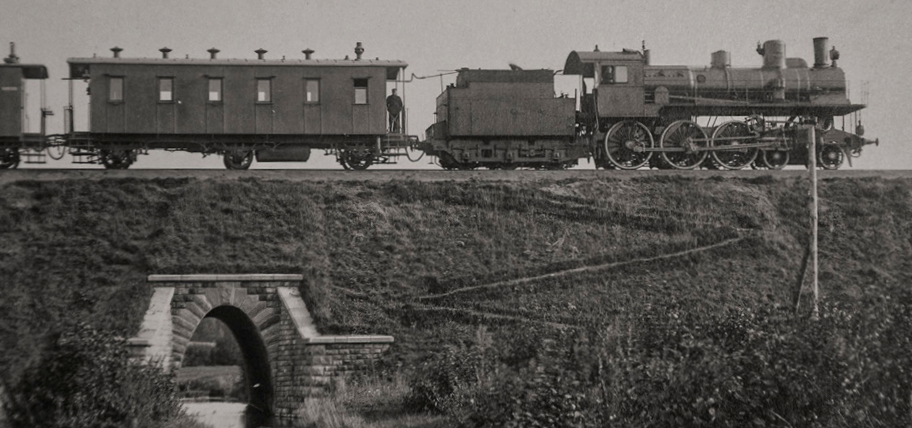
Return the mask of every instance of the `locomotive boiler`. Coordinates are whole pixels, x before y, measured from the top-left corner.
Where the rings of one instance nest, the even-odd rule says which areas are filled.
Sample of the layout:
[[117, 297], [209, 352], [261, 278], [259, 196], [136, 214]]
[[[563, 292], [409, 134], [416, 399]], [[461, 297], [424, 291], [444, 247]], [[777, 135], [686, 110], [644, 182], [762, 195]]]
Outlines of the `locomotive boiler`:
[[[814, 42], [816, 63], [810, 68], [802, 58], [787, 58], [785, 42], [775, 40], [767, 41], [756, 49], [763, 58], [762, 66], [755, 68], [732, 68], [728, 52], [716, 51], [709, 67], [667, 66], [650, 65], [649, 51], [624, 50], [620, 52], [570, 52], [563, 70], [564, 74], [582, 76], [584, 84], [578, 125], [589, 133], [597, 165], [605, 168], [634, 169], [645, 167], [691, 169], [700, 167], [738, 169], [748, 166], [779, 169], [789, 164], [804, 164], [808, 155], [801, 126], [815, 125], [822, 141], [816, 154], [822, 167], [837, 169], [847, 157], [857, 156], [864, 145], [878, 142], [863, 139], [861, 127], [854, 133], [834, 128], [834, 118], [861, 110], [865, 105], [851, 103], [847, 96], [845, 74], [836, 64], [840, 54], [835, 49], [829, 50], [827, 38], [816, 38]], [[739, 117], [746, 119], [728, 121], [715, 126], [699, 126], [697, 120]]]

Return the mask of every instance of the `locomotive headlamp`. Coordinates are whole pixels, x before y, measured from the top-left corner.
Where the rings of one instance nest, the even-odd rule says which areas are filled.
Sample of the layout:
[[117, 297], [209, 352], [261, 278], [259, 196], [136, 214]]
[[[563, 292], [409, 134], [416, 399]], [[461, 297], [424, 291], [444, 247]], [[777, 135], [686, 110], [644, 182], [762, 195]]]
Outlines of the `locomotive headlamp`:
[[833, 46], [829, 53], [830, 58], [832, 61], [832, 66], [835, 67], [837, 66], [836, 61], [840, 58], [840, 54], [838, 50]]

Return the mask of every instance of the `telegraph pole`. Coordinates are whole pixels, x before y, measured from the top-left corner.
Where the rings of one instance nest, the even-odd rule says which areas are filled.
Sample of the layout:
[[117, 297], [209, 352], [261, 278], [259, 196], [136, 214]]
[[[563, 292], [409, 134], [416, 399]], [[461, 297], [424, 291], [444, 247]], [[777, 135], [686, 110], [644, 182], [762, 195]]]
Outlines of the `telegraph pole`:
[[811, 196], [810, 207], [810, 243], [812, 284], [813, 298], [812, 318], [816, 320], [819, 316], [818, 299], [819, 299], [818, 276], [818, 197], [817, 193], [816, 134], [816, 126], [811, 126], [809, 132], [810, 143], [808, 151], [809, 161], [808, 165], [811, 185], [810, 192]]

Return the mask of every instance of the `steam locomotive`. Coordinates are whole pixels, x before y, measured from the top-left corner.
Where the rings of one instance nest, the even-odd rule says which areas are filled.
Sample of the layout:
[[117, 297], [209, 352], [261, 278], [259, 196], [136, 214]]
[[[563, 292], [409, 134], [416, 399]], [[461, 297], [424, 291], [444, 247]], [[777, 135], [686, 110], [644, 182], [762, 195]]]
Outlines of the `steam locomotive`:
[[[592, 155], [598, 168], [631, 170], [646, 167], [684, 169], [700, 168], [739, 169], [746, 167], [780, 169], [788, 165], [805, 165], [808, 160], [808, 126], [814, 127], [820, 143], [815, 154], [822, 168], [836, 169], [860, 154], [863, 146], [880, 142], [864, 139], [860, 121], [851, 133], [835, 127], [835, 118], [846, 116], [866, 106], [849, 102], [844, 72], [837, 67], [838, 51], [828, 49], [828, 38], [816, 38], [813, 69], [803, 59], [786, 57], [786, 45], [775, 39], [758, 46], [757, 52], [764, 57], [761, 68], [731, 68], [729, 52], [719, 51], [712, 54], [711, 67], [652, 66], [648, 49], [613, 52], [571, 52], [564, 65], [563, 74], [581, 76], [581, 93], [576, 111], [572, 100], [556, 98], [547, 89], [556, 74], [548, 70], [461, 70], [455, 85], [446, 89], [437, 99], [437, 122], [427, 130], [426, 150], [439, 157], [441, 166], [450, 169], [535, 167], [562, 168], [575, 165], [578, 159]], [[697, 121], [740, 116], [745, 118], [702, 127]]]
[[[773, 39], [756, 48], [764, 59], [760, 68], [732, 68], [727, 51], [714, 52], [710, 67], [652, 66], [649, 50], [570, 52], [561, 73], [578, 77], [577, 96], [555, 95], [553, 70], [524, 70], [514, 66], [507, 70], [458, 70], [456, 80], [437, 97], [435, 123], [428, 128], [424, 142], [400, 130], [406, 126], [388, 128], [384, 99], [387, 83], [401, 84], [406, 62], [362, 58], [364, 49], [358, 42], [354, 59], [333, 60], [313, 59], [309, 48], [304, 59], [266, 59], [262, 48], [256, 60], [217, 58], [218, 49], [209, 49], [209, 59], [171, 59], [168, 48], [161, 49], [161, 58], [120, 58], [121, 48], [112, 48], [113, 58], [69, 58], [70, 103], [64, 110], [65, 134], [47, 135], [45, 122], [52, 112], [42, 105], [40, 133], [23, 133], [24, 80], [48, 78], [45, 66], [20, 64], [13, 50], [0, 69], [0, 168], [15, 168], [21, 160], [40, 163], [46, 155], [57, 160], [69, 152], [75, 163], [101, 163], [105, 168], [125, 169], [151, 149], [221, 154], [228, 169], [246, 169], [254, 162], [307, 162], [312, 149], [323, 149], [347, 169], [365, 169], [374, 164], [390, 163], [416, 149], [435, 157], [443, 169], [564, 169], [575, 165], [583, 158], [594, 158], [597, 167], [609, 169], [665, 168], [684, 169], [707, 168], [729, 169], [754, 168], [780, 169], [790, 164], [803, 165], [814, 155], [823, 168], [836, 169], [860, 154], [863, 146], [880, 142], [865, 139], [860, 121], [851, 132], [835, 127], [836, 120], [865, 108], [848, 100], [845, 74], [836, 64], [840, 54], [823, 38], [815, 38], [815, 64], [810, 68], [803, 59], [787, 58], [785, 43]], [[76, 131], [73, 126], [73, 83], [85, 80], [90, 100], [89, 131]], [[808, 130], [813, 127], [820, 143], [815, 154], [808, 153]]]

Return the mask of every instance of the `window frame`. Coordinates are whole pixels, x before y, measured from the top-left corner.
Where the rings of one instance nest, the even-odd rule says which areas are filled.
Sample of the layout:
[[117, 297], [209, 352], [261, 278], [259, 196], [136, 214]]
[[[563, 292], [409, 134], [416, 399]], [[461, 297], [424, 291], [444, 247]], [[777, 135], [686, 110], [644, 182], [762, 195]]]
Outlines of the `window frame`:
[[[175, 85], [175, 78], [172, 76], [157, 76], [157, 83], [158, 81], [157, 89], [158, 95], [157, 99], [159, 104], [173, 104], [176, 102]], [[161, 86], [163, 81], [170, 81], [170, 90], [171, 100], [163, 100], [162, 97], [163, 92]]]
[[[321, 79], [317, 78], [304, 78], [304, 104], [311, 105], [316, 105], [321, 104], [322, 96], [321, 92], [322, 88]], [[317, 86], [316, 89], [316, 100], [308, 100], [307, 96], [310, 92], [309, 91], [308, 86], [310, 82], [315, 82]]]
[[[600, 79], [600, 84], [625, 84], [630, 83], [629, 71], [630, 67], [626, 65], [608, 64], [602, 64], [599, 75]], [[622, 67], [624, 70], [624, 80], [622, 81], [618, 79], [618, 72]], [[606, 79], [606, 71], [610, 71], [610, 79]]]
[[[108, 75], [108, 81], [107, 102], [111, 104], [123, 104], [125, 101], [125, 76], [119, 75]], [[120, 82], [120, 98], [116, 99], [112, 98], [113, 94], [113, 82], [116, 80]]]
[[[354, 91], [353, 96], [353, 105], [370, 105], [369, 86], [369, 77], [365, 77], [363, 78], [353, 78], [353, 87]], [[364, 94], [364, 102], [358, 102], [358, 90], [363, 88]], [[357, 86], [359, 82], [363, 81], [365, 86]]]
[[[207, 103], [212, 104], [224, 104], [224, 77], [207, 76], [207, 86], [206, 97]], [[218, 100], [214, 100], [210, 99], [211, 92], [211, 85], [213, 81], [218, 81], [219, 86], [218, 90], [219, 98]]]
[[[264, 105], [273, 103], [273, 87], [272, 83], [273, 77], [256, 77], [256, 85], [254, 97], [256, 102], [254, 103]], [[259, 100], [260, 86], [260, 82], [264, 82], [262, 81], [268, 82], [268, 86], [267, 99], [263, 101]]]

